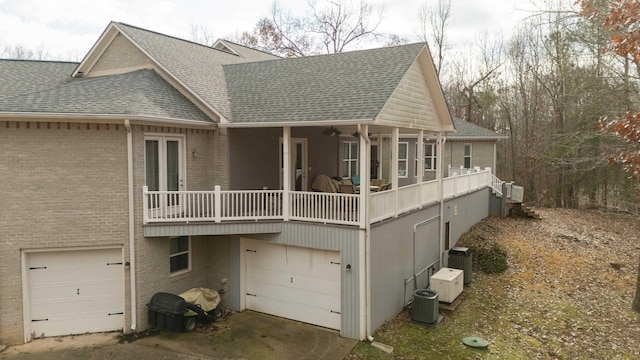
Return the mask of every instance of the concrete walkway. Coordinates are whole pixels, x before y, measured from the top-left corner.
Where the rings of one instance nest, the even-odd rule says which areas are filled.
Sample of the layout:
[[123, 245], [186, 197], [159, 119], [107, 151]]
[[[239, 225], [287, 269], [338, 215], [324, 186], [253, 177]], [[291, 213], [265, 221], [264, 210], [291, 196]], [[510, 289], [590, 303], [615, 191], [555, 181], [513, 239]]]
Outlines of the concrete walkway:
[[8, 348], [0, 354], [0, 359], [21, 359], [30, 360], [53, 359], [108, 359], [129, 358], [137, 360], [147, 360], [176, 359], [180, 360], [207, 359], [310, 359], [342, 360], [358, 341], [339, 337], [338, 332], [251, 311], [245, 311], [216, 322], [210, 326], [199, 327], [196, 331], [189, 333], [154, 332], [149, 336], [123, 343], [119, 333], [97, 334], [42, 339], [26, 344]]

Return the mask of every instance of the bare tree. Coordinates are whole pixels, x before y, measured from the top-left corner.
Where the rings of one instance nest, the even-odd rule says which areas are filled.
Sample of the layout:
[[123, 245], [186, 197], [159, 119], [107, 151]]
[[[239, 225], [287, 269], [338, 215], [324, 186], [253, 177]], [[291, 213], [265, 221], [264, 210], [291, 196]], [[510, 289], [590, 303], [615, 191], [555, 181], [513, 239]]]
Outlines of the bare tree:
[[206, 46], [211, 46], [216, 42], [216, 38], [212, 31], [203, 24], [190, 24], [190, 30], [189, 34], [192, 41]]
[[420, 30], [418, 35], [421, 41], [432, 44], [432, 55], [435, 61], [436, 72], [440, 75], [444, 60], [444, 55], [445, 51], [450, 50], [451, 46], [447, 40], [446, 33], [453, 25], [451, 17], [451, 0], [439, 0], [436, 6], [430, 6], [428, 2], [424, 3], [421, 7], [418, 16], [420, 26]]
[[[264, 18], [259, 21], [252, 32], [244, 32], [240, 40], [242, 44], [288, 57], [299, 56], [321, 53], [335, 53], [344, 51], [347, 47], [366, 39], [374, 38], [379, 35], [376, 31], [381, 21], [383, 10], [374, 8], [363, 0], [356, 3], [346, 0], [325, 0], [322, 4], [311, 3], [308, 13], [302, 17], [295, 17], [291, 12], [280, 7], [278, 2], [273, 3], [271, 18]], [[401, 40], [392, 38], [391, 42]]]
[[27, 60], [44, 60], [52, 58], [51, 54], [41, 45], [34, 49], [31, 49], [19, 44], [11, 46], [12, 45], [6, 45], [0, 54], [0, 58], [20, 59]]

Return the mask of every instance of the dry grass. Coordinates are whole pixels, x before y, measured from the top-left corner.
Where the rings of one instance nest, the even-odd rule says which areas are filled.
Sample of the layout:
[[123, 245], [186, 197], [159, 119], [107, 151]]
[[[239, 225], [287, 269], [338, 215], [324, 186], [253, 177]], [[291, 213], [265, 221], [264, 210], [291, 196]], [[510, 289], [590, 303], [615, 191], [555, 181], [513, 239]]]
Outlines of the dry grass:
[[[490, 218], [483, 221], [462, 237], [458, 245], [471, 246], [490, 246], [493, 242], [507, 250], [509, 267], [504, 273], [488, 275], [475, 271], [472, 286], [465, 289], [465, 300], [454, 313], [444, 313], [446, 319], [436, 328], [429, 328], [410, 322], [410, 312], [405, 311], [374, 333], [376, 340], [394, 347], [394, 351], [390, 356], [361, 342], [350, 355], [350, 359], [528, 359], [640, 359], [640, 316], [631, 311], [631, 302], [635, 290], [640, 250], [640, 224], [637, 218], [627, 214], [592, 210], [536, 209], [544, 219], [540, 221], [517, 218], [500, 219]], [[461, 342], [462, 337], [470, 335], [483, 337], [491, 342], [487, 350], [467, 349]]]

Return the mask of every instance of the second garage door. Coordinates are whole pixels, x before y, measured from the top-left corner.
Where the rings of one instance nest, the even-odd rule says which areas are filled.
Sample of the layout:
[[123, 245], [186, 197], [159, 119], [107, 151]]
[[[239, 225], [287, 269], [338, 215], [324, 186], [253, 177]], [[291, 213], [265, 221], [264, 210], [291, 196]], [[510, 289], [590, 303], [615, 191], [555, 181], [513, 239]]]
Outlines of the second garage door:
[[245, 258], [245, 272], [246, 308], [257, 311], [338, 330], [340, 329], [340, 301], [341, 297], [340, 286], [341, 269], [339, 252], [306, 248], [276, 244], [256, 240], [246, 239]]
[[26, 258], [26, 270], [28, 277], [30, 323], [28, 325], [28, 333], [38, 336], [52, 336], [121, 330], [124, 326], [124, 271], [121, 249], [99, 249], [27, 253]]

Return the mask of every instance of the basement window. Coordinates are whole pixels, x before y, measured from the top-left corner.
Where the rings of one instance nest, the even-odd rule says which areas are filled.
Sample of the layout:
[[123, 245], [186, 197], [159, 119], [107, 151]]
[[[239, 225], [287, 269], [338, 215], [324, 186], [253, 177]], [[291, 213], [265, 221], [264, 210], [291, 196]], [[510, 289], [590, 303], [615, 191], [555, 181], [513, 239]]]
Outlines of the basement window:
[[182, 236], [180, 237], [170, 238], [170, 275], [177, 275], [191, 270], [191, 255], [190, 248], [191, 250], [190, 238], [187, 236]]

